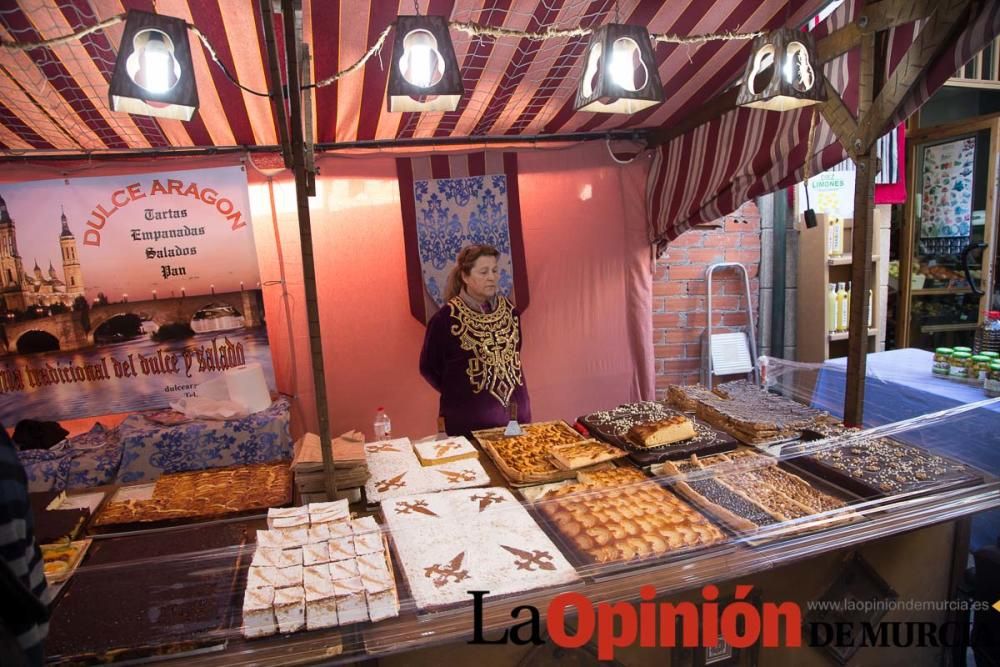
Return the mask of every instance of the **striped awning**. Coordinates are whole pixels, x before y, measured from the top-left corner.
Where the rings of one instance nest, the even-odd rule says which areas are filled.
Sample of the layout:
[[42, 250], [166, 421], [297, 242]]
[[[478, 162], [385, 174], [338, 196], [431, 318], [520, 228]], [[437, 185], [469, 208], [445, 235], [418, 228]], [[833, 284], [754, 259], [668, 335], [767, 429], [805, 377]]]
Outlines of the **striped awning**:
[[[377, 140], [436, 139], [471, 136], [508, 137], [651, 128], [682, 119], [737, 77], [750, 52], [747, 41], [720, 41], [694, 45], [659, 44], [655, 51], [667, 102], [634, 116], [575, 113], [573, 103], [587, 37], [560, 38], [538, 41], [516, 38], [473, 37], [451, 30], [466, 90], [458, 110], [446, 113], [388, 113], [385, 100], [390, 42], [360, 70], [314, 92], [310, 99], [314, 141], [321, 145]], [[0, 150], [8, 154], [23, 151], [109, 151], [194, 147], [273, 146], [279, 143], [275, 116], [268, 99], [242, 90], [232, 83], [199, 41], [191, 37], [200, 108], [191, 122], [147, 118], [109, 111], [107, 92], [123, 27], [120, 23], [63, 44], [16, 52], [0, 49]], [[594, 27], [613, 20], [647, 26], [650, 32], [690, 35], [731, 31], [748, 32], [807, 21], [827, 0], [562, 0], [417, 0], [420, 13], [448, 16], [453, 21], [532, 31], [553, 27]], [[27, 43], [55, 38], [91, 26], [133, 8], [180, 17], [202, 30], [224, 66], [243, 86], [264, 93], [270, 85], [259, 0], [8, 0], [0, 3], [0, 40]], [[304, 44], [309, 47], [310, 81], [319, 81], [357, 61], [398, 14], [413, 14], [414, 0], [305, 0], [301, 19]], [[285, 47], [278, 29], [279, 51]]]
[[[693, 226], [711, 222], [737, 209], [745, 201], [804, 181], [807, 158], [813, 176], [844, 161], [848, 157], [828, 124], [812, 106], [798, 111], [779, 113], [744, 108], [734, 109], [657, 148], [647, 185], [647, 201], [651, 240], [661, 248]], [[974, 4], [974, 13], [953, 42], [936, 58], [881, 131], [890, 131], [914, 112], [962, 66], [1000, 33], [1000, 1]], [[823, 70], [852, 113], [857, 115], [860, 56], [857, 48], [829, 62]], [[890, 30], [887, 48], [886, 77], [893, 72], [927, 21], [917, 21]], [[858, 0], [847, 0], [823, 23], [814, 27], [819, 38], [850, 22], [863, 4]], [[812, 154], [807, 156], [807, 140], [815, 116], [815, 136]]]

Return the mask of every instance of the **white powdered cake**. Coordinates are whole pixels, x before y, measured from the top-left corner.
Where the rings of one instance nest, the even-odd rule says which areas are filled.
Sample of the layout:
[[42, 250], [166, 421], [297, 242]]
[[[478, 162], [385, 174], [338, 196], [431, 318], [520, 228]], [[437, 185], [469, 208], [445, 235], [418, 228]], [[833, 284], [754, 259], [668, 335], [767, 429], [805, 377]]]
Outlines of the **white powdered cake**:
[[306, 602], [306, 628], [311, 630], [335, 626], [338, 622], [338, 618], [334, 586], [328, 571], [324, 575], [322, 569], [318, 568], [310, 573], [307, 568], [304, 573], [304, 586]]
[[422, 465], [431, 466], [461, 460], [478, 458], [478, 452], [468, 439], [463, 436], [456, 436], [442, 440], [414, 443], [413, 448]]
[[284, 634], [295, 632], [304, 628], [305, 624], [305, 595], [303, 587], [299, 585], [294, 587], [284, 588], [276, 590], [274, 596], [274, 612], [279, 632]]
[[274, 588], [279, 581], [278, 577], [277, 568], [270, 566], [256, 566], [252, 565], [248, 571], [247, 582], [246, 589], [273, 587]]
[[329, 571], [333, 581], [355, 578], [359, 576], [359, 570], [357, 562], [353, 559], [333, 562], [329, 564]]
[[349, 518], [349, 504], [347, 498], [335, 501], [325, 502], [309, 503], [307, 507], [312, 523], [323, 523], [331, 521], [336, 521]]
[[[389, 569], [380, 527], [372, 517], [350, 520], [346, 502], [310, 504], [317, 512], [304, 514], [312, 524], [283, 529], [279, 526], [271, 530], [257, 532], [258, 543], [248, 572], [244, 604], [244, 636], [250, 638], [297, 631], [305, 628], [311, 630], [370, 620], [375, 621], [398, 616], [399, 606], [395, 582]], [[288, 508], [272, 518], [277, 522], [298, 522], [303, 514], [290, 511], [308, 508]]]
[[461, 603], [472, 603], [468, 590], [488, 590], [492, 596], [514, 593], [571, 582], [579, 579], [576, 571], [510, 492], [502, 488], [488, 488], [424, 494], [382, 502], [382, 509], [417, 607], [426, 610]]
[[300, 517], [304, 517], [308, 518], [308, 511], [306, 507], [300, 507], [278, 508], [269, 508], [267, 516], [268, 528], [273, 529], [275, 520], [280, 519], [292, 519]]
[[243, 608], [243, 636], [249, 638], [273, 635], [277, 632], [277, 628], [273, 606], [275, 592], [273, 588], [267, 587], [248, 589], [245, 593]]
[[331, 539], [328, 543], [329, 556], [331, 562], [347, 559], [352, 559], [356, 555], [353, 544], [353, 536], [348, 536], [335, 539]]
[[256, 539], [257, 547], [283, 548], [286, 542], [286, 539], [283, 533], [276, 531], [268, 530], [264, 531], [258, 530], [256, 533]]
[[330, 561], [327, 542], [311, 544], [304, 545], [302, 549], [304, 566], [311, 566], [319, 564], [324, 564]]
[[376, 503], [399, 497], [436, 491], [484, 486], [489, 484], [489, 477], [478, 460], [468, 459], [428, 467], [422, 466], [407, 438], [365, 444], [365, 454], [370, 474], [365, 486], [366, 497], [369, 503]]
[[325, 543], [330, 538], [329, 529], [330, 524], [324, 523], [313, 525], [309, 527], [307, 534], [307, 544], [312, 544]]
[[303, 514], [298, 516], [268, 518], [269, 529], [285, 533], [293, 529], [303, 529], [308, 528], [310, 523], [308, 514]]
[[294, 565], [289, 567], [277, 568], [277, 578], [275, 586], [276, 590], [290, 587], [301, 586], [303, 581], [303, 569], [302, 565]]
[[341, 625], [369, 620], [364, 587], [359, 577], [350, 579], [336, 580], [334, 586], [337, 603], [338, 618]]
[[301, 548], [285, 549], [270, 547], [259, 547], [255, 550], [251, 565], [258, 566], [270, 566], [279, 568], [302, 564], [302, 553]]

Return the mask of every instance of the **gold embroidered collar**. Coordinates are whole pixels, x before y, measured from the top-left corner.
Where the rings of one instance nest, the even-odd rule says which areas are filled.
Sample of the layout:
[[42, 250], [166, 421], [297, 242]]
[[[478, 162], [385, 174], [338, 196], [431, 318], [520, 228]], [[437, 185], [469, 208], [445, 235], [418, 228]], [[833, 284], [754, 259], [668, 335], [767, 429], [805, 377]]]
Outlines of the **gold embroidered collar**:
[[504, 406], [508, 406], [514, 390], [522, 384], [521, 362], [518, 351], [519, 337], [517, 322], [510, 302], [505, 298], [498, 298], [496, 309], [489, 313], [483, 313], [473, 310], [458, 296], [448, 302], [452, 320], [451, 333], [459, 338], [461, 349], [472, 353], [466, 372], [474, 392], [478, 394], [485, 389]]

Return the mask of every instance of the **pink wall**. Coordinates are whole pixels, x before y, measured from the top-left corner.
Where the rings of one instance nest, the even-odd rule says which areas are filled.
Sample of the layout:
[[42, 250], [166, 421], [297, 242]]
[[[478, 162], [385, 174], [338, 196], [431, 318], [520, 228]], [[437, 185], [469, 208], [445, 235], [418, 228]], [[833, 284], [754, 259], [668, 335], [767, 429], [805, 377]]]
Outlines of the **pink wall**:
[[[562, 150], [528, 152], [519, 154], [519, 183], [531, 302], [523, 318], [524, 339], [523, 360], [536, 420], [573, 419], [585, 412], [652, 395], [651, 273], [643, 207], [646, 165], [641, 162], [624, 167], [613, 164], [602, 144]], [[417, 365], [424, 327], [409, 314], [399, 197], [393, 158], [326, 158], [321, 161], [316, 197], [311, 201], [327, 382], [333, 432], [359, 428], [369, 432], [376, 407], [385, 405], [397, 434], [420, 437], [436, 430], [437, 395], [419, 376]], [[273, 183], [290, 298], [282, 299], [280, 284], [265, 288], [272, 345], [288, 354], [275, 357], [276, 375], [289, 391], [295, 386], [306, 423], [314, 423], [312, 391], [292, 182], [285, 180]], [[265, 282], [279, 278], [266, 182], [251, 184], [251, 202]], [[294, 325], [289, 328], [283, 317], [286, 300]]]
[[[646, 158], [622, 167], [611, 160], [602, 142], [573, 147], [519, 153], [519, 183], [531, 303], [523, 318], [523, 360], [536, 420], [573, 419], [586, 412], [652, 396], [655, 382], [652, 341], [652, 278], [644, 210]], [[334, 433], [359, 427], [370, 434], [375, 409], [382, 404], [393, 419], [394, 433], [419, 437], [436, 430], [437, 395], [421, 378], [416, 367], [424, 329], [409, 313], [400, 209], [394, 157], [320, 157], [316, 196], [310, 200], [331, 423]], [[295, 430], [316, 429], [315, 410], [294, 187], [288, 171], [277, 172], [272, 182], [253, 168], [248, 168], [252, 217], [275, 372], [280, 390], [293, 396]], [[120, 172], [200, 168], [237, 162], [237, 157], [172, 160], [162, 159], [106, 164], [71, 163], [3, 167], [0, 181], [103, 175]]]

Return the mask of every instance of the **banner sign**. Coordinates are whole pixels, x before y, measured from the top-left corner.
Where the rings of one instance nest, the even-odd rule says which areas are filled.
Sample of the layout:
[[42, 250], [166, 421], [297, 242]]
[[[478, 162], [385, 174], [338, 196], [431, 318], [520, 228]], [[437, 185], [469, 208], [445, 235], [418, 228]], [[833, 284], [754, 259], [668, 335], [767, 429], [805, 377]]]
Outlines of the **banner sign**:
[[518, 193], [516, 153], [488, 153], [396, 159], [406, 251], [411, 312], [415, 318], [425, 324], [444, 303], [447, 279], [462, 248], [474, 244], [490, 245], [498, 250], [499, 292], [508, 298], [523, 312], [529, 302]]
[[175, 172], [45, 181], [0, 185], [0, 354], [0, 422], [9, 427], [24, 418], [55, 420], [165, 407], [173, 400], [196, 395], [197, 385], [231, 368], [260, 362], [272, 390], [274, 383], [250, 219], [246, 175], [241, 166]]

